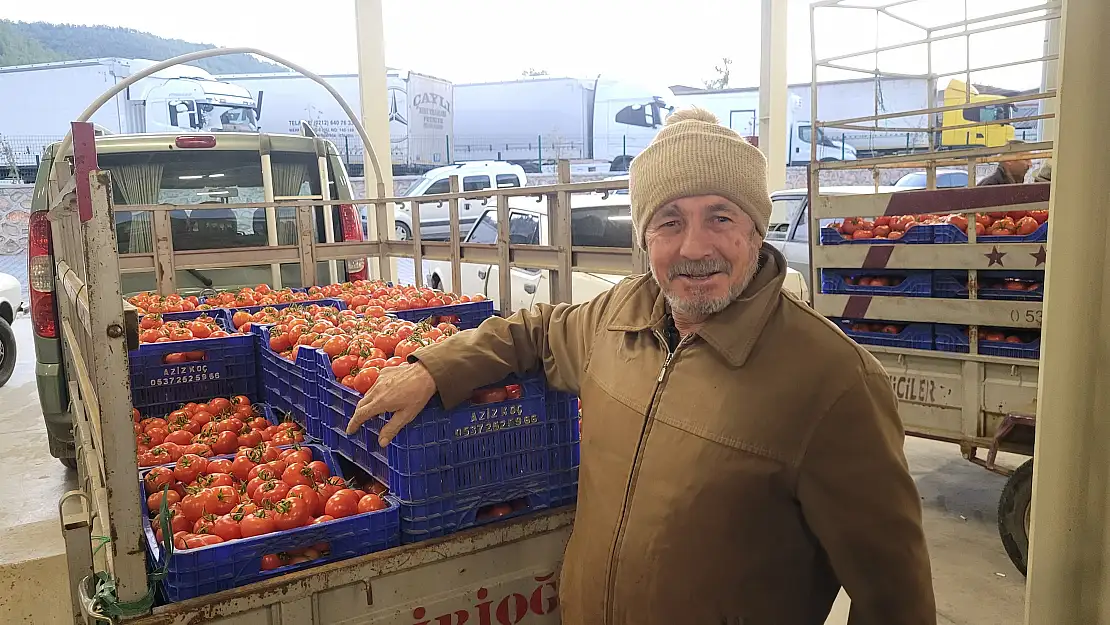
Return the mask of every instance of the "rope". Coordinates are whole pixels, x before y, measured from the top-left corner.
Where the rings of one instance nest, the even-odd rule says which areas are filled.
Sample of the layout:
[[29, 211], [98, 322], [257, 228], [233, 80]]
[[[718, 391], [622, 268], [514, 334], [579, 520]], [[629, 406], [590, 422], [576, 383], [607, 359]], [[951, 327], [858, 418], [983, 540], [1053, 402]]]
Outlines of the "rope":
[[[166, 577], [170, 558], [173, 552], [173, 539], [169, 522], [168, 506], [166, 494], [169, 488], [167, 484], [163, 489], [163, 495], [159, 511], [159, 520], [163, 536], [162, 541], [163, 560], [161, 566], [148, 574], [148, 589], [144, 596], [132, 602], [122, 602], [118, 600], [116, 579], [106, 572], [95, 573], [96, 589], [93, 597], [95, 609], [113, 620], [145, 614], [149, 612], [154, 603], [157, 583]], [[101, 541], [94, 552], [94, 554], [111, 540], [107, 537], [97, 536], [93, 538]]]

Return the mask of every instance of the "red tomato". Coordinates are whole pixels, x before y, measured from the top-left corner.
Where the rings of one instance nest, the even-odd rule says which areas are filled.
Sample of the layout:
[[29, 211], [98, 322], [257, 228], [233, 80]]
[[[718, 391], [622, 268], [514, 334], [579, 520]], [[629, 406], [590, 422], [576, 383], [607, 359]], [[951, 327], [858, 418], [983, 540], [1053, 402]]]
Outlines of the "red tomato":
[[300, 498], [287, 498], [275, 504], [275, 510], [274, 523], [276, 530], [286, 530], [307, 525], [311, 518], [310, 513], [311, 511], [308, 502]]
[[284, 470], [281, 480], [291, 487], [299, 485], [312, 486], [315, 482], [315, 478], [311, 469], [306, 465], [302, 463], [292, 463]]
[[312, 471], [315, 481], [321, 483], [325, 482], [330, 476], [330, 471], [325, 462], [317, 460], [308, 463], [308, 468]]
[[207, 459], [190, 453], [182, 456], [178, 461], [173, 471], [176, 479], [187, 484], [193, 482], [199, 475], [203, 474], [207, 466]]
[[262, 557], [260, 569], [264, 571], [271, 570], [285, 566], [285, 563], [282, 559], [279, 554], [267, 554]]
[[182, 449], [182, 454], [191, 454], [200, 456], [206, 458], [212, 456], [212, 451], [209, 445], [201, 443], [193, 443]]
[[242, 538], [240, 524], [228, 513], [217, 518], [212, 525], [212, 533], [226, 541]]
[[241, 502], [237, 492], [233, 486], [227, 485], [222, 485], [213, 488], [210, 503], [207, 511], [213, 514], [220, 515], [224, 515], [229, 513]]
[[223, 473], [215, 473], [217, 474], [202, 475], [198, 477], [195, 483], [203, 488], [214, 488], [220, 486], [235, 486], [234, 478], [231, 475]]
[[357, 508], [358, 513], [371, 512], [388, 508], [388, 504], [379, 496], [371, 493], [364, 496], [358, 501]]
[[335, 518], [327, 514], [318, 516], [311, 521], [310, 524], [316, 524], [323, 523], [335, 520]]
[[355, 377], [354, 384], [354, 388], [360, 393], [364, 394], [369, 391], [378, 378], [380, 373], [379, 369], [372, 367], [367, 367], [360, 370]]
[[311, 486], [307, 485], [297, 485], [290, 488], [286, 499], [292, 499], [297, 498], [303, 500], [307, 506], [310, 516], [318, 516], [323, 513], [324, 502], [320, 497], [319, 493]]
[[307, 464], [312, 462], [312, 449], [305, 447], [296, 447], [283, 451], [280, 458], [288, 463], [301, 462]]
[[190, 522], [194, 523], [203, 516], [211, 498], [211, 491], [205, 490], [201, 490], [196, 493], [188, 494], [182, 499], [179, 505], [181, 511]]
[[273, 532], [275, 529], [273, 520], [267, 517], [263, 510], [256, 510], [258, 511], [244, 517], [240, 522], [240, 530], [243, 538], [247, 538], [261, 535]]
[[215, 442], [212, 446], [212, 449], [215, 454], [221, 455], [234, 453], [238, 447], [238, 435], [233, 431], [221, 431], [218, 435]]
[[233, 461], [226, 459], [218, 459], [209, 461], [205, 471], [206, 474], [214, 474], [216, 473], [231, 474], [231, 470], [233, 465]]
[[508, 394], [506, 387], [479, 389], [473, 392], [471, 398], [472, 403], [482, 404], [506, 401]]
[[271, 480], [263, 483], [256, 489], [252, 498], [258, 505], [263, 506], [268, 502], [271, 504], [275, 504], [285, 498], [289, 490], [289, 486], [280, 480]]
[[351, 489], [342, 489], [329, 497], [325, 504], [325, 514], [329, 515], [336, 518], [343, 518], [357, 514], [359, 498], [356, 492]]
[[[147, 506], [149, 511], [156, 512], [160, 509], [161, 502], [163, 498], [163, 491], [158, 491], [149, 495], [147, 499]], [[171, 489], [166, 493], [165, 497], [168, 506], [179, 502], [181, 497], [176, 491]]]
[[242, 482], [249, 481], [249, 472], [257, 466], [246, 456], [237, 456], [231, 463], [231, 467], [229, 473]]
[[191, 443], [194, 435], [187, 430], [181, 429], [170, 433], [165, 437], [165, 441], [171, 442], [180, 445], [187, 445]]
[[252, 448], [262, 443], [262, 434], [256, 430], [251, 430], [250, 432], [238, 435], [238, 444], [240, 448], [245, 447]]

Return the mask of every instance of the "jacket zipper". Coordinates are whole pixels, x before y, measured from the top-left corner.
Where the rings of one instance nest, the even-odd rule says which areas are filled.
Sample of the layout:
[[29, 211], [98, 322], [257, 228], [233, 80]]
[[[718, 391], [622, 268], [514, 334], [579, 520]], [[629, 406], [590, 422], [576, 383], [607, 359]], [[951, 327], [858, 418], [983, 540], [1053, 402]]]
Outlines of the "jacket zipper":
[[615, 618], [612, 594], [616, 582], [617, 560], [623, 541], [626, 517], [638, 475], [644, 443], [650, 431], [656, 406], [656, 401], [669, 367], [675, 356], [686, 342], [687, 336], [682, 337], [674, 351], [671, 351], [665, 337], [658, 331], [652, 332], [668, 352], [662, 366], [653, 391], [634, 457], [633, 469], [630, 475], [618, 523], [617, 532], [611, 550], [608, 563], [609, 571], [609, 576], [605, 592], [606, 616], [605, 623], [613, 623]]

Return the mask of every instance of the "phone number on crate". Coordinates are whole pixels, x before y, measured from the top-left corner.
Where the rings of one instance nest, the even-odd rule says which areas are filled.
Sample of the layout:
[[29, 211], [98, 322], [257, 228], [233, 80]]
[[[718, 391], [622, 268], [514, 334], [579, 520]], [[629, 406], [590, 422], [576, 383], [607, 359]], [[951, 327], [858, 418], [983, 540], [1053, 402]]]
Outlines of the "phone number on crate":
[[505, 429], [509, 429], [538, 423], [538, 415], [523, 415], [495, 421], [484, 421], [471, 425], [455, 429], [455, 437], [462, 438], [485, 434]]
[[223, 374], [222, 369], [211, 368], [207, 365], [190, 365], [186, 366], [164, 368], [161, 376], [150, 380], [149, 386], [164, 386], [200, 382], [220, 379]]

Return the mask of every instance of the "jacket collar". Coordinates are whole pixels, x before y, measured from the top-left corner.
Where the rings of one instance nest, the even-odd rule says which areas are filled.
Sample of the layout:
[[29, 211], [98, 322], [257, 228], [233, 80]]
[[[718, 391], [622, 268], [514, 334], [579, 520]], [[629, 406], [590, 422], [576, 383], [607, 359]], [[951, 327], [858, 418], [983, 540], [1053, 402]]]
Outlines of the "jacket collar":
[[[745, 363], [773, 312], [777, 309], [786, 272], [786, 260], [779, 251], [765, 243], [761, 250], [763, 266], [743, 294], [724, 310], [710, 317], [696, 334], [733, 366], [739, 367]], [[662, 330], [668, 307], [659, 287], [650, 275], [639, 277], [639, 283], [629, 296], [617, 304], [617, 309], [606, 328], [611, 331], [637, 332]]]

